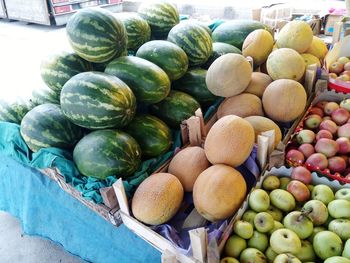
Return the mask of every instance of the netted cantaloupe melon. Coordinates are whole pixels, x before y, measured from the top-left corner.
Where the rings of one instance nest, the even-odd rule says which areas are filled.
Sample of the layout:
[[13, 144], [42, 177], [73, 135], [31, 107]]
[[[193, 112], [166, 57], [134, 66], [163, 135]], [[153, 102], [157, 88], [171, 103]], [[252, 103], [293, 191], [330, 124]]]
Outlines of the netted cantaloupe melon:
[[238, 210], [245, 198], [247, 189], [246, 183], [242, 175], [235, 169], [229, 166], [221, 164], [217, 164], [210, 167], [200, 174], [195, 183], [193, 191], [193, 197], [195, 208], [197, 209], [198, 213], [208, 220], [213, 222], [227, 218], [232, 215]]
[[328, 50], [327, 46], [323, 40], [315, 36], [313, 36], [313, 39], [310, 46], [309, 47], [305, 52], [313, 55], [317, 57], [321, 60], [323, 60], [326, 55], [328, 51]]
[[282, 79], [289, 79], [299, 81], [303, 76], [305, 72], [305, 64], [304, 60], [300, 54], [294, 50], [289, 48], [281, 48], [272, 52], [269, 56], [266, 64], [268, 73], [273, 80]]
[[217, 111], [217, 118], [221, 118], [228, 115], [235, 115], [243, 118], [248, 116], [257, 115], [262, 116], [264, 115], [262, 105], [261, 99], [255, 95], [247, 93], [243, 93], [238, 95], [227, 98], [221, 103]]
[[245, 118], [253, 127], [255, 132], [255, 137], [256, 135], [255, 141], [257, 142], [258, 135], [259, 135], [263, 132], [274, 130], [275, 132], [275, 148], [281, 140], [282, 139], [282, 135], [281, 131], [279, 127], [275, 122], [268, 118], [261, 116], [250, 116]]
[[268, 117], [275, 121], [282, 122], [288, 122], [294, 120], [302, 114], [304, 110], [306, 105], [307, 97], [304, 87], [298, 82], [293, 80], [285, 79], [280, 79], [273, 82], [267, 87], [264, 93], [262, 98], [263, 106], [265, 112]]
[[300, 53], [304, 52], [310, 47], [313, 37], [313, 32], [310, 26], [306, 22], [302, 21], [291, 21], [286, 24], [281, 30], [278, 35], [276, 43], [279, 48], [290, 48], [295, 50]]
[[132, 200], [131, 208], [134, 216], [140, 221], [150, 225], [158, 225], [166, 222], [174, 216], [180, 207], [184, 194], [183, 188], [178, 178], [169, 173], [158, 173], [150, 176], [141, 183], [137, 189]]
[[303, 57], [303, 58], [305, 62], [306, 67], [310, 65], [316, 64], [318, 66], [316, 67], [321, 67], [321, 64], [319, 59], [315, 56], [311, 54], [307, 53], [304, 53], [300, 55]]
[[234, 115], [229, 115], [224, 117], [223, 117], [216, 122], [209, 131], [205, 140], [204, 149], [208, 160], [213, 164], [225, 164], [234, 167], [241, 165], [246, 160], [250, 154], [254, 145], [255, 135], [254, 130], [251, 124], [242, 118]]
[[271, 34], [267, 30], [261, 29], [257, 29], [252, 32], [248, 35], [244, 41], [242, 49], [242, 53], [245, 57], [249, 56], [253, 58], [254, 66], [258, 66], [265, 62], [268, 56], [271, 52], [274, 44], [274, 40]]
[[244, 92], [245, 93], [250, 93], [255, 95], [259, 97], [260, 98], [262, 98], [263, 93], [268, 85], [272, 82], [272, 80], [270, 76], [264, 73], [260, 72], [253, 72], [251, 81], [248, 86]]
[[210, 163], [207, 159], [203, 148], [196, 146], [188, 147], [182, 150], [176, 154], [170, 163], [168, 168], [168, 172], [176, 176], [180, 181], [185, 191], [190, 192], [193, 190], [193, 186], [199, 174], [209, 167]]
[[246, 58], [239, 54], [234, 54], [230, 53], [221, 56], [212, 63], [207, 72], [206, 79], [206, 83], [208, 88], [214, 95], [224, 97], [230, 97], [239, 94], [245, 90], [251, 80], [252, 68], [250, 64], [246, 59]]

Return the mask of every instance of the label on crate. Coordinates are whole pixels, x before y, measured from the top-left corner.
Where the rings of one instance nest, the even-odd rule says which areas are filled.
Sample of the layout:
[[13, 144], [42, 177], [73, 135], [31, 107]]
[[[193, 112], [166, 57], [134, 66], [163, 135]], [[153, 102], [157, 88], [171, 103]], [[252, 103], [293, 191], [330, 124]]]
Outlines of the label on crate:
[[71, 5], [67, 5], [65, 6], [60, 6], [54, 7], [55, 14], [60, 14], [70, 12], [72, 11], [72, 7]]

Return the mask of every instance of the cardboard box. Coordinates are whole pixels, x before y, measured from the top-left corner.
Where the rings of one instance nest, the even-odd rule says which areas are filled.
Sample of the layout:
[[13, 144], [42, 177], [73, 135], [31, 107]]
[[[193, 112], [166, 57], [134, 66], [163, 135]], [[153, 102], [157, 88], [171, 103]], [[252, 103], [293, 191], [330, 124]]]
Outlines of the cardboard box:
[[324, 30], [325, 35], [327, 35], [332, 36], [335, 29], [334, 27], [336, 23], [337, 22], [341, 22], [343, 16], [339, 15], [335, 15], [329, 14], [326, 20], [325, 30]]

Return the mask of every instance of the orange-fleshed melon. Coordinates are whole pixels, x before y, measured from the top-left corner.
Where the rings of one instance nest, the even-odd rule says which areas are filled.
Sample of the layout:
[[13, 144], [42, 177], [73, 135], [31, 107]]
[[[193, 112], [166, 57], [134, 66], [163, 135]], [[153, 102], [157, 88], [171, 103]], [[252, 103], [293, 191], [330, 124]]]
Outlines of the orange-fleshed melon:
[[312, 42], [310, 46], [305, 52], [313, 55], [317, 57], [321, 60], [323, 60], [326, 55], [328, 51], [328, 50], [327, 46], [323, 40], [315, 36], [313, 36], [313, 38]]
[[251, 81], [248, 86], [244, 92], [253, 94], [259, 97], [260, 98], [262, 98], [263, 93], [268, 85], [272, 82], [272, 80], [270, 76], [264, 73], [260, 72], [253, 72]]

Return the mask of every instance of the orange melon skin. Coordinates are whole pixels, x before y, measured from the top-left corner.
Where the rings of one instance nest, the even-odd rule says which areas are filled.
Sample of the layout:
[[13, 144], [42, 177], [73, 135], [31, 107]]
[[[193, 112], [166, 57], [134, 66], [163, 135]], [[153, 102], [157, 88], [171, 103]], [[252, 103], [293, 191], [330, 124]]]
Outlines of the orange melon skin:
[[195, 183], [193, 191], [193, 197], [195, 208], [203, 217], [212, 222], [228, 218], [238, 210], [245, 198], [247, 189], [246, 183], [242, 175], [235, 169], [229, 166], [221, 164], [217, 164], [210, 167], [200, 174]]
[[183, 188], [177, 177], [169, 173], [158, 173], [152, 175], [144, 180], [137, 189], [132, 200], [131, 209], [132, 207], [132, 212], [136, 219], [144, 223], [151, 225], [157, 225], [165, 223], [173, 217], [179, 209], [183, 199], [184, 193]]
[[253, 72], [251, 81], [248, 86], [244, 92], [244, 93], [248, 93], [253, 94], [261, 98], [266, 88], [272, 81], [271, 77], [268, 75], [264, 73], [260, 72]]

